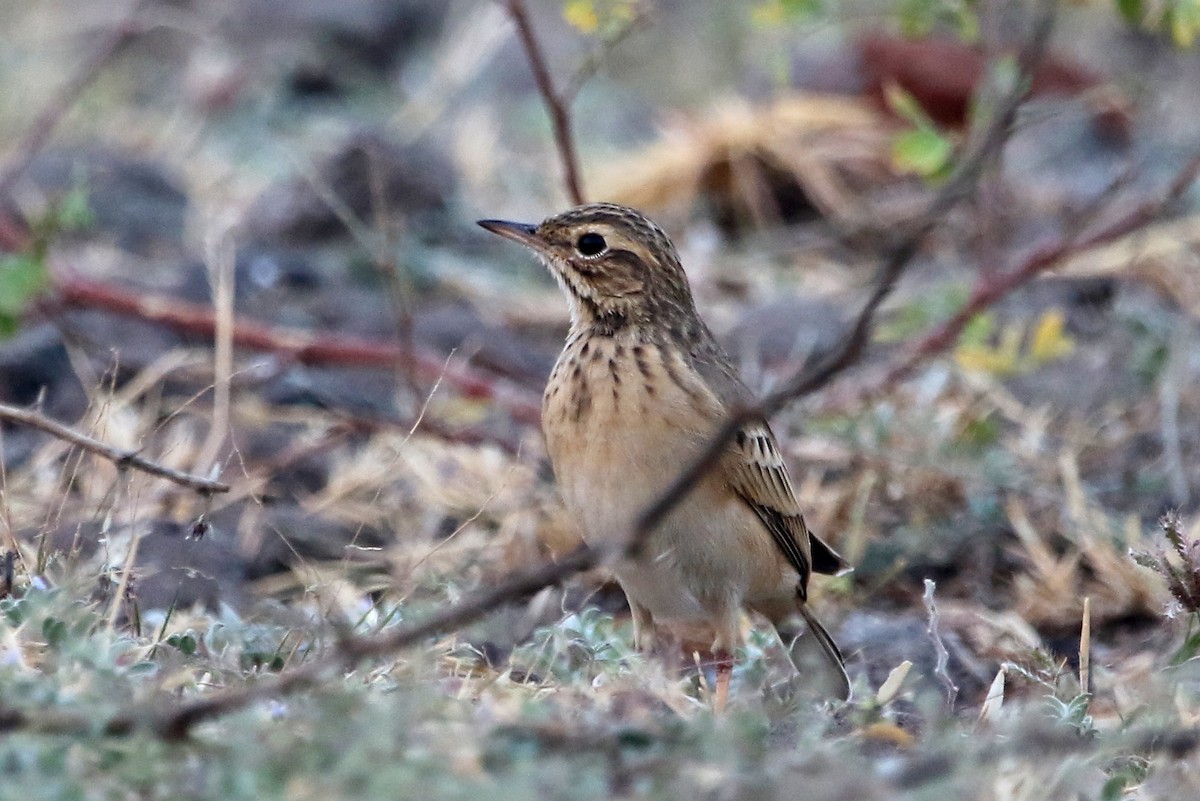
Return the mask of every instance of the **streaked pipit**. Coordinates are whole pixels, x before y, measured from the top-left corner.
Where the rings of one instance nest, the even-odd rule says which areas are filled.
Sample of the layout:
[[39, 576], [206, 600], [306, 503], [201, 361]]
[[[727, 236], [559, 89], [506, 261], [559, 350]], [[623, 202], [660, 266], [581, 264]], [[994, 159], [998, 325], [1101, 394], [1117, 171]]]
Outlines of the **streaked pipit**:
[[[550, 269], [570, 303], [571, 329], [544, 393], [542, 424], [556, 479], [566, 503], [589, 543], [608, 542], [627, 536], [636, 518], [696, 456], [735, 404], [751, 397], [695, 308], [689, 285], [674, 246], [660, 228], [635, 210], [607, 203], [577, 207], [536, 225], [493, 220], [479, 221], [485, 229], [530, 247]], [[723, 708], [743, 609], [760, 613], [773, 623], [803, 677], [810, 675], [800, 650], [815, 639], [832, 671], [822, 671], [833, 691], [844, 698], [850, 692], [842, 657], [832, 638], [806, 607], [807, 583], [812, 572], [836, 574], [846, 566], [841, 557], [806, 527], [774, 435], [764, 420], [743, 427], [720, 462], [645, 541], [639, 558], [621, 560], [614, 570], [631, 606], [636, 647], [647, 649], [663, 636], [711, 650], [717, 660], [716, 707]], [[804, 638], [802, 620], [813, 634]]]

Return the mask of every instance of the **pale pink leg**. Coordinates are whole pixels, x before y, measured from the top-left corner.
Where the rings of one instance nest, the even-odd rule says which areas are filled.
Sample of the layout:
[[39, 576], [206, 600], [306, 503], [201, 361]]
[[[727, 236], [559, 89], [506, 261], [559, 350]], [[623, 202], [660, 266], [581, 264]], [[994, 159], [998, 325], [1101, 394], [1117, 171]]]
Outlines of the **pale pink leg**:
[[714, 652], [716, 672], [716, 682], [713, 703], [713, 709], [716, 714], [722, 714], [726, 706], [734, 662], [730, 652], [722, 649]]

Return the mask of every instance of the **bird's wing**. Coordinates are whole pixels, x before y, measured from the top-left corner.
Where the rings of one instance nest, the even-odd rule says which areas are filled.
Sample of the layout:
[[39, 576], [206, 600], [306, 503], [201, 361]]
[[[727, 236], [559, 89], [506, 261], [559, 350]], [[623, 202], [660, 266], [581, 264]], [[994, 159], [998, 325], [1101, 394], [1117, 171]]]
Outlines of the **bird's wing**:
[[766, 423], [751, 423], [741, 429], [731, 444], [726, 464], [732, 488], [761, 519], [777, 546], [800, 576], [799, 586], [803, 595], [813, 568], [813, 551], [810, 541], [811, 535], [804, 521], [779, 449], [772, 433]]
[[[763, 421], [745, 426], [736, 436], [726, 461], [734, 490], [758, 515], [789, 562], [800, 573], [800, 591], [805, 592], [810, 572], [835, 575], [850, 569], [848, 563], [826, 543], [807, 529], [776, 441], [768, 425]], [[693, 366], [704, 378], [721, 405], [727, 410], [731, 404], [750, 402], [754, 397], [734, 371], [729, 360], [710, 336], [702, 353], [693, 354]]]

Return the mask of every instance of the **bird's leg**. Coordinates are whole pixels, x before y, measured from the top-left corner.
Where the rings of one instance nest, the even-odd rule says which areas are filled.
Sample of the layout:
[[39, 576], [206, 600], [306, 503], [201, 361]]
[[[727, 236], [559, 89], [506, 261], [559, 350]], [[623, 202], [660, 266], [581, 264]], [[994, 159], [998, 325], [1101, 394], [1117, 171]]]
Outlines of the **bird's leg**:
[[716, 678], [713, 702], [713, 709], [716, 714], [722, 714], [726, 706], [734, 663], [732, 653], [725, 649], [716, 649], [713, 654], [715, 662]]
[[630, 598], [629, 603], [632, 616], [634, 643], [635, 649], [643, 653], [651, 653], [654, 649], [657, 639], [655, 625], [648, 609]]

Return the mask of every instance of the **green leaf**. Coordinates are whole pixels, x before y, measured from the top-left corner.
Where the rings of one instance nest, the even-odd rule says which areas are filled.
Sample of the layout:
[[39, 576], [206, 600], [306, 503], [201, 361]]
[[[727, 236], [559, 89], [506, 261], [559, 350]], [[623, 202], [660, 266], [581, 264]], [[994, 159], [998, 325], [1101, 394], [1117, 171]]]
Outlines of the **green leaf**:
[[1196, 658], [1200, 651], [1200, 630], [1189, 634], [1176, 652], [1169, 660], [1169, 664], [1173, 666], [1177, 666]]
[[936, 125], [927, 114], [913, 95], [895, 83], [890, 83], [884, 87], [885, 101], [890, 110], [905, 120], [915, 128], [932, 130], [936, 129]]
[[893, 143], [893, 162], [899, 170], [914, 173], [923, 177], [933, 177], [942, 172], [949, 165], [953, 150], [950, 141], [935, 130], [919, 128], [899, 135]]
[[51, 647], [57, 647], [63, 642], [68, 631], [67, 625], [64, 621], [52, 617], [48, 617], [43, 621], [42, 628], [42, 634], [47, 644]]
[[993, 416], [989, 415], [981, 418], [970, 420], [966, 425], [961, 433], [959, 440], [962, 444], [972, 449], [981, 450], [998, 442], [1001, 434], [1000, 424]]
[[1145, 11], [1142, 0], [1116, 0], [1118, 10], [1124, 19], [1131, 25], [1140, 25], [1144, 19]]
[[1184, 49], [1191, 47], [1200, 31], [1200, 0], [1177, 0], [1163, 17], [1164, 22], [1167, 26], [1177, 47]]
[[76, 187], [64, 196], [55, 209], [58, 229], [65, 231], [73, 231], [89, 228], [94, 222], [94, 217], [89, 202], [88, 191], [82, 187]]
[[184, 654], [190, 656], [195, 654], [197, 649], [197, 639], [195, 635], [189, 631], [184, 633], [174, 634], [168, 637], [167, 643], [176, 648]]
[[10, 336], [15, 332], [21, 316], [29, 304], [48, 285], [48, 277], [44, 262], [39, 258], [30, 254], [14, 254], [0, 258], [0, 336]]
[[978, 41], [980, 37], [980, 26], [978, 14], [969, 4], [965, 3], [950, 11], [959, 37], [964, 43], [973, 43]]
[[930, 34], [936, 25], [940, 10], [940, 0], [902, 0], [898, 10], [899, 19], [903, 35], [910, 38], [917, 38]]
[[802, 21], [818, 16], [823, 10], [822, 0], [779, 0], [779, 4], [790, 21]]
[[990, 338], [995, 327], [994, 316], [988, 312], [983, 312], [973, 317], [964, 328], [960, 336], [958, 345], [981, 345], [986, 343]]

